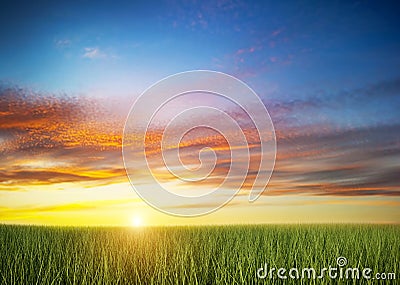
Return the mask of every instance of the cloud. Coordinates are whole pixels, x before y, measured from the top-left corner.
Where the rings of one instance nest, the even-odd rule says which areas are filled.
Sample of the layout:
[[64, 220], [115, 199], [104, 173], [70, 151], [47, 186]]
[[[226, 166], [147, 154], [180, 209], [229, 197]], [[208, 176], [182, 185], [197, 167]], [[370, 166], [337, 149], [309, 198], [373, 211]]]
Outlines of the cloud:
[[84, 48], [84, 53], [82, 57], [85, 58], [94, 59], [101, 58], [105, 58], [106, 56], [107, 55], [103, 52], [97, 47], [88, 47]]
[[123, 168], [107, 169], [77, 169], [74, 167], [64, 169], [54, 168], [51, 170], [42, 169], [26, 170], [14, 170], [0, 171], [0, 190], [8, 190], [10, 185], [12, 188], [13, 186], [46, 185], [70, 182], [83, 182], [88, 181], [95, 182], [99, 182], [103, 180], [115, 182], [121, 182], [121, 177], [125, 177], [125, 171]]
[[[303, 99], [274, 101], [266, 102], [276, 128], [278, 153], [275, 169], [265, 195], [362, 196], [400, 196], [399, 180], [400, 166], [400, 147], [399, 143], [400, 123], [383, 122], [379, 124], [341, 125], [334, 122], [331, 117], [319, 118], [318, 110], [322, 113], [336, 111], [336, 102], [342, 102], [343, 108], [358, 112], [357, 106], [366, 107], [361, 104], [356, 105], [361, 96], [389, 101], [393, 107], [397, 105], [395, 95], [400, 85], [395, 80], [383, 82], [343, 93], [333, 94], [334, 99], [317, 94]], [[121, 157], [123, 118], [118, 119], [112, 114], [105, 112], [100, 101], [87, 98], [67, 95], [43, 94], [19, 88], [9, 88], [1, 87], [0, 95], [0, 189], [16, 189], [22, 185], [70, 182], [107, 183], [120, 182], [125, 176]], [[198, 154], [203, 147], [213, 147], [219, 157], [211, 179], [191, 186], [208, 188], [217, 186], [230, 168], [229, 148], [222, 137], [209, 132], [201, 131], [197, 134], [189, 135], [177, 146], [168, 146], [167, 157], [175, 147], [180, 147], [182, 161], [187, 165], [199, 165]], [[249, 171], [243, 189], [250, 189], [257, 174], [260, 152], [257, 134], [250, 127], [241, 113], [230, 109], [229, 114], [241, 125], [250, 144], [251, 159]], [[146, 136], [148, 160], [160, 179], [167, 182], [177, 179], [163, 170], [160, 141], [163, 130], [162, 125], [156, 125]], [[138, 181], [142, 178], [142, 165], [137, 165], [134, 171]], [[234, 178], [230, 183], [235, 187], [240, 177]], [[304, 113], [310, 120], [298, 119]], [[240, 163], [244, 168], [247, 162], [244, 158]], [[338, 100], [345, 95], [346, 101]]]
[[282, 33], [283, 32], [283, 28], [279, 28], [281, 29], [277, 29], [271, 32], [271, 36], [274, 37], [275, 37]]
[[[349, 124], [342, 122], [344, 114], [351, 112], [354, 118], [364, 118], [370, 107], [375, 109], [391, 107], [394, 113], [387, 112], [381, 115], [396, 116], [395, 108], [400, 104], [393, 94], [399, 94], [400, 86], [395, 79], [344, 92], [339, 92], [330, 96], [318, 94], [301, 99], [266, 102], [276, 128], [278, 152], [276, 166], [266, 195], [280, 195], [351, 196], [400, 196], [400, 181], [398, 177], [400, 170], [400, 124], [395, 121], [386, 120], [371, 121]], [[208, 139], [193, 139], [180, 146], [184, 156], [180, 159], [189, 165], [198, 163], [198, 151], [205, 146], [218, 147], [220, 158], [211, 179], [200, 184], [194, 183], [189, 187], [213, 187], [221, 182], [221, 176], [225, 176], [230, 166], [228, 158], [229, 147], [221, 148], [223, 142], [209, 136]], [[259, 150], [256, 137], [250, 136], [252, 143], [252, 155], [254, 159], [250, 164], [250, 169], [243, 189], [250, 189], [257, 173]], [[240, 180], [240, 177], [229, 182], [233, 189]], [[240, 122], [241, 117], [239, 113], [231, 112], [235, 119]], [[162, 173], [164, 179], [175, 179]], [[159, 149], [152, 155], [159, 156]], [[242, 164], [244, 168], [247, 162], [243, 160]], [[156, 165], [163, 162], [159, 160]], [[249, 126], [242, 125], [245, 129]], [[325, 115], [331, 113], [330, 117]]]
[[83, 96], [73, 96], [65, 94], [44, 94], [17, 87], [7, 87], [1, 86], [0, 94], [0, 188], [4, 189], [13, 186], [32, 184], [49, 184], [53, 183], [103, 180], [125, 176], [125, 173], [121, 172], [121, 161], [122, 123], [112, 115], [108, 116], [100, 101]]
[[55, 40], [55, 46], [58, 48], [62, 48], [60, 49], [65, 48], [71, 46], [71, 40], [67, 39], [57, 39], [59, 40]]
[[119, 207], [129, 205], [127, 206], [132, 206], [132, 204], [137, 203], [139, 199], [133, 198], [116, 199], [112, 199], [102, 200], [101, 198], [97, 198], [90, 201], [78, 201], [71, 203], [62, 203], [47, 205], [28, 205], [24, 207], [11, 208], [5, 207], [0, 207], [0, 215], [21, 214], [34, 214], [40, 212], [53, 212], [76, 211], [81, 211], [97, 209], [101, 207], [110, 207], [114, 206]]
[[24, 150], [33, 152], [48, 149], [59, 147], [72, 147], [76, 145], [89, 146], [107, 147], [108, 143], [115, 144], [115, 140], [122, 140], [115, 137], [111, 140], [104, 138], [103, 133], [108, 131], [105, 130], [110, 122], [100, 122], [104, 111], [98, 101], [84, 96], [73, 96], [65, 94], [49, 94], [41, 93], [16, 87], [0, 87], [0, 134], [7, 145], [2, 147], [3, 152], [19, 150]]
[[250, 53], [254, 53], [256, 51], [262, 49], [259, 47], [252, 46], [247, 48], [238, 49], [235, 54], [238, 56], [243, 54]]
[[[399, 142], [400, 124], [393, 125], [347, 129], [341, 129], [327, 128], [322, 125], [308, 126], [288, 129], [293, 133], [278, 136], [278, 154], [274, 172], [265, 195], [299, 195], [332, 196], [400, 196], [400, 181], [398, 175], [400, 171], [400, 148]], [[215, 187], [222, 182], [230, 167], [230, 148], [216, 136], [207, 138], [189, 140], [180, 146], [181, 161], [186, 165], [199, 165], [198, 156], [200, 150], [205, 147], [212, 147], [216, 151], [217, 159], [217, 164], [210, 177], [200, 183], [198, 182], [185, 184], [188, 189]], [[250, 146], [251, 157], [249, 170], [243, 189], [251, 189], [258, 172], [260, 152], [259, 146], [254, 137], [250, 136], [253, 142]], [[148, 157], [151, 166], [155, 168], [154, 173], [163, 183], [177, 179], [164, 168], [159, 148]], [[226, 188], [235, 189], [243, 177], [239, 175], [227, 182]], [[239, 171], [246, 168], [247, 158], [243, 157], [239, 164]], [[172, 149], [163, 153], [167, 158]], [[179, 173], [179, 167], [175, 166], [175, 170]], [[280, 131], [285, 134], [285, 129]]]
[[[349, 90], [342, 90], [335, 92], [328, 90], [314, 90], [305, 95], [301, 94], [281, 94], [277, 92], [270, 94], [264, 102], [268, 109], [275, 125], [278, 126], [278, 134], [281, 128], [287, 130], [291, 128], [295, 131], [302, 127], [307, 128], [307, 126], [314, 128], [319, 125], [316, 129], [320, 133], [324, 127], [329, 129], [358, 128], [380, 125], [389, 125], [394, 121], [400, 120], [400, 113], [397, 111], [400, 106], [400, 78], [393, 78], [395, 79], [378, 82], [365, 86]], [[285, 131], [286, 135], [293, 132]]]

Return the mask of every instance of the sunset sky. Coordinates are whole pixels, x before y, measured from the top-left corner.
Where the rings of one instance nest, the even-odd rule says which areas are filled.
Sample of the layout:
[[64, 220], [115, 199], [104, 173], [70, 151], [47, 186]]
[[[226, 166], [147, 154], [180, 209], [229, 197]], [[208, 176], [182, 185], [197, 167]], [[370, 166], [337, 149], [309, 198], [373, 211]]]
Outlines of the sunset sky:
[[[0, 223], [65, 225], [130, 225], [140, 220], [145, 225], [260, 223], [360, 222], [400, 223], [400, 21], [400, 5], [367, 2], [261, 1], [217, 1], [168, 1], [145, 3], [138, 1], [80, 1], [76, 3], [52, 1], [14, 1], [0, 5]], [[277, 155], [275, 167], [268, 187], [257, 202], [248, 203], [248, 179], [239, 194], [223, 208], [211, 214], [193, 218], [174, 217], [160, 212], [143, 202], [130, 185], [122, 160], [122, 138], [125, 121], [131, 106], [141, 93], [157, 81], [176, 73], [196, 69], [220, 71], [234, 76], [248, 84], [260, 97], [270, 114], [276, 133]], [[213, 146], [224, 159], [228, 150], [222, 136], [203, 130], [186, 138], [183, 163], [196, 164], [199, 149]], [[193, 94], [169, 106], [170, 113], [193, 103], [213, 105], [225, 110], [240, 122], [251, 145], [260, 146], [240, 113], [226, 102], [200, 94]], [[164, 116], [159, 118], [149, 134], [149, 147], [161, 137]], [[221, 177], [226, 171], [226, 161], [221, 161], [214, 171]], [[219, 181], [215, 179], [200, 185], [205, 191]], [[159, 172], [160, 177], [179, 188], [177, 182]], [[141, 177], [139, 172], [136, 182], [152, 187]], [[254, 150], [251, 157], [256, 160], [260, 153]], [[153, 167], [161, 167], [161, 163], [154, 159]], [[151, 155], [161, 155], [155, 146]]]

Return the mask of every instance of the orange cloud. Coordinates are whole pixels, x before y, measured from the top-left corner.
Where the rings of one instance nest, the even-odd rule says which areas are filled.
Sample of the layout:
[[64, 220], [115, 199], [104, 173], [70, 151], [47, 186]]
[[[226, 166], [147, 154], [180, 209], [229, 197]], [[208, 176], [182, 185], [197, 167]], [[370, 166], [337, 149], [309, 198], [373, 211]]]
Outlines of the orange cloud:
[[[2, 157], [0, 164], [0, 190], [18, 190], [18, 186], [50, 184], [66, 182], [114, 183], [126, 180], [121, 156], [123, 119], [104, 111], [100, 101], [84, 97], [74, 97], [63, 95], [45, 95], [19, 89], [2, 89], [0, 99], [0, 153]], [[396, 158], [400, 153], [398, 146], [387, 141], [377, 144], [375, 138], [397, 133], [400, 127], [396, 125], [376, 128], [372, 131], [368, 129], [339, 130], [325, 123], [297, 126], [283, 120], [276, 123], [276, 130], [278, 150], [275, 169], [268, 188], [264, 195], [285, 195], [289, 194], [322, 196], [326, 195], [343, 196], [399, 196], [398, 166], [391, 164], [377, 166], [380, 162], [383, 154], [389, 152]], [[229, 146], [223, 136], [203, 130], [199, 130], [188, 135], [177, 145], [169, 145], [165, 151], [166, 156], [173, 150], [179, 148], [182, 162], [186, 165], [199, 165], [199, 151], [205, 147], [211, 147], [217, 155], [216, 166], [210, 178], [200, 183], [191, 183], [192, 186], [210, 188], [220, 184], [230, 168], [230, 147], [244, 147], [235, 145]], [[229, 114], [239, 122], [249, 144], [250, 157], [248, 173], [242, 190], [250, 189], [258, 172], [260, 157], [259, 136], [253, 126], [246, 121], [246, 116], [234, 110]], [[147, 157], [150, 165], [159, 179], [165, 182], [175, 181], [177, 178], [164, 169], [161, 153], [162, 126], [148, 130], [145, 139]], [[281, 103], [272, 105], [271, 114], [274, 119], [290, 114], [298, 109], [314, 108], [321, 102], [295, 101], [287, 104]], [[369, 144], [361, 150], [354, 142], [354, 138], [369, 138]], [[143, 166], [138, 165], [137, 177], [140, 181]], [[234, 180], [226, 184], [235, 186], [240, 179]], [[240, 162], [245, 167], [247, 158]]]

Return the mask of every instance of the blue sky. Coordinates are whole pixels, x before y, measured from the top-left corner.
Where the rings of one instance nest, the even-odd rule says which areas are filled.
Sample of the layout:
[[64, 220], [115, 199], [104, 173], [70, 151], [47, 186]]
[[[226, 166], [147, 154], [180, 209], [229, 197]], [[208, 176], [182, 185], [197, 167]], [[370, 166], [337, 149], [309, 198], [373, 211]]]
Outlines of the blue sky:
[[250, 83], [262, 95], [270, 89], [278, 89], [280, 96], [305, 96], [320, 89], [326, 89], [333, 92], [356, 88], [394, 78], [398, 75], [399, 57], [398, 6], [393, 5], [363, 2], [334, 2], [330, 3], [300, 2], [269, 3], [265, 1], [250, 3], [236, 1], [196, 1], [184, 3], [174, 1], [143, 3], [133, 1], [109, 2], [79, 1], [75, 3], [50, 1], [34, 3], [9, 3], [10, 7], [3, 7], [1, 15], [0, 77], [4, 80], [49, 91], [88, 92], [93, 89], [102, 89], [113, 92], [134, 86], [137, 93], [153, 82], [174, 73], [194, 69], [212, 69], [234, 74]]
[[[0, 179], [0, 195], [7, 192], [9, 204], [0, 206], [9, 207], [13, 203], [25, 203], [30, 197], [18, 200], [11, 189], [25, 189], [26, 185], [46, 185], [58, 189], [62, 183], [87, 183], [91, 186], [127, 182], [121, 161], [121, 137], [124, 121], [133, 100], [149, 86], [170, 75], [188, 70], [205, 69], [220, 71], [233, 75], [247, 83], [262, 99], [270, 113], [277, 134], [278, 158], [270, 184], [272, 196], [299, 194], [317, 197], [378, 197], [377, 202], [390, 205], [390, 221], [399, 222], [400, 120], [400, 4], [368, 1], [219, 1], [164, 1], [143, 3], [139, 1], [16, 1], [0, 4]], [[365, 211], [373, 218], [377, 210], [368, 206], [358, 212], [359, 219]]]

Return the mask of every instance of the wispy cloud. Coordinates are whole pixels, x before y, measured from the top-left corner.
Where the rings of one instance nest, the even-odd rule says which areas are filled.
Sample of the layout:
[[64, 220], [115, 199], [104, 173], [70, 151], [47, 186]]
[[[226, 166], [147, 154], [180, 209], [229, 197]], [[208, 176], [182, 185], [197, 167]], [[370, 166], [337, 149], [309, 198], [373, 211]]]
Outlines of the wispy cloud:
[[101, 58], [105, 58], [107, 55], [97, 47], [88, 47], [84, 48], [84, 53], [82, 57], [84, 58], [95, 59]]
[[29, 184], [47, 184], [68, 182], [91, 181], [109, 179], [117, 179], [124, 176], [124, 172], [120, 163], [121, 155], [122, 128], [109, 125], [119, 123], [113, 119], [104, 119], [106, 113], [99, 102], [84, 96], [76, 97], [64, 94], [44, 94], [15, 87], [0, 87], [0, 189], [5, 190]]
[[58, 48], [65, 48], [71, 46], [72, 43], [71, 40], [67, 39], [57, 39], [59, 40], [55, 40], [55, 46]]
[[275, 37], [282, 33], [284, 29], [282, 28], [278, 28], [280, 29], [277, 29], [271, 32], [271, 36], [274, 37]]
[[[383, 121], [379, 124], [342, 125], [327, 118], [320, 120], [318, 112], [335, 112], [339, 101], [344, 108], [348, 104], [360, 107], [352, 107], [353, 112], [362, 112], [366, 105], [358, 103], [364, 95], [372, 101], [376, 110], [379, 106], [374, 100], [392, 100], [392, 105], [400, 104], [393, 98], [400, 86], [395, 80], [375, 84], [366, 87], [321, 97], [317, 94], [304, 99], [285, 101], [266, 102], [276, 127], [278, 150], [276, 166], [266, 195], [361, 196], [400, 196], [400, 181], [397, 175], [400, 171], [400, 146], [399, 142], [400, 124]], [[2, 88], [0, 99], [0, 154], [2, 158], [0, 164], [0, 177], [1, 189], [14, 189], [19, 185], [71, 182], [110, 183], [119, 182], [125, 177], [121, 154], [123, 119], [117, 121], [113, 115], [102, 112], [101, 102], [64, 95], [40, 94], [18, 88]], [[202, 131], [187, 137], [179, 146], [170, 146], [164, 154], [168, 156], [174, 148], [180, 147], [181, 159], [186, 165], [198, 165], [198, 152], [205, 147], [214, 147], [218, 158], [216, 167], [211, 180], [192, 186], [207, 187], [218, 185], [229, 170], [229, 147], [221, 136]], [[146, 148], [149, 162], [161, 180], [169, 182], [176, 178], [162, 170], [163, 165], [160, 142], [163, 130], [159, 125], [146, 134]], [[238, 122], [250, 144], [251, 162], [244, 189], [249, 189], [256, 176], [259, 162], [260, 150], [255, 133], [246, 123], [241, 113], [231, 109], [230, 114]], [[296, 119], [302, 114], [313, 114], [313, 119], [308, 121]], [[141, 179], [141, 166], [137, 165], [137, 178]], [[241, 165], [245, 166], [247, 161], [243, 160]], [[45, 161], [52, 161], [51, 165]]]

